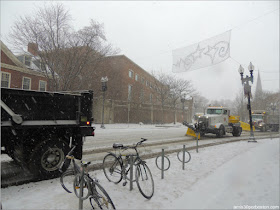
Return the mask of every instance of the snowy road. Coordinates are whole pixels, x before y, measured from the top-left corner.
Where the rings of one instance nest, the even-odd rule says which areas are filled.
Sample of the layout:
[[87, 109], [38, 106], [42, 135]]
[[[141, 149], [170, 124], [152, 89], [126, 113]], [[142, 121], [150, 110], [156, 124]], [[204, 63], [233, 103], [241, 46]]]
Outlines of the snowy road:
[[[169, 155], [171, 162], [171, 168], [165, 173], [165, 177], [162, 181], [160, 172], [155, 166], [154, 159], [147, 160], [147, 163], [152, 171], [155, 183], [155, 194], [151, 200], [147, 200], [141, 195], [136, 187], [130, 192], [128, 185], [123, 187], [121, 183], [117, 185], [108, 182], [105, 177], [102, 171], [98, 170], [90, 173], [94, 176], [98, 178], [103, 186], [107, 191], [118, 209], [198, 209], [231, 209], [235, 206], [247, 205], [254, 206], [279, 206], [279, 138], [258, 140], [258, 143], [239, 142], [211, 147], [201, 148], [198, 153], [191, 151], [192, 159], [186, 166], [186, 168], [183, 172], [181, 164], [177, 159], [176, 155]], [[4, 209], [78, 209], [78, 200], [74, 195], [66, 193], [61, 187], [58, 179], [53, 179], [39, 182], [5, 188], [1, 189], [1, 199]], [[85, 201], [85, 208], [90, 206]]]
[[[99, 169], [103, 159], [107, 152], [112, 149], [112, 143], [122, 143], [126, 145], [130, 145], [139, 141], [141, 137], [148, 138], [148, 140], [145, 144], [146, 146], [143, 154], [149, 155], [149, 158], [160, 152], [163, 148], [167, 152], [182, 148], [183, 143], [187, 148], [196, 147], [196, 142], [192, 137], [184, 136], [187, 128], [179, 123], [177, 124], [154, 125], [124, 124], [115, 124], [105, 125], [107, 129], [101, 129], [100, 126], [96, 126], [96, 135], [93, 137], [87, 137], [85, 142], [83, 160], [92, 162], [93, 164], [89, 168]], [[26, 183], [33, 179], [32, 175], [28, 173], [24, 173], [21, 167], [13, 162], [7, 155], [3, 154], [1, 157], [1, 166], [2, 186], [12, 185], [16, 183]], [[247, 138], [249, 134], [248, 132], [243, 132], [241, 137], [234, 137], [230, 134], [228, 134], [223, 138], [216, 138], [216, 136], [212, 134], [208, 134], [199, 141], [199, 145], [204, 145], [221, 142], [221, 143], [229, 141]], [[264, 135], [269, 136], [269, 132], [255, 132], [256, 137], [262, 136]]]

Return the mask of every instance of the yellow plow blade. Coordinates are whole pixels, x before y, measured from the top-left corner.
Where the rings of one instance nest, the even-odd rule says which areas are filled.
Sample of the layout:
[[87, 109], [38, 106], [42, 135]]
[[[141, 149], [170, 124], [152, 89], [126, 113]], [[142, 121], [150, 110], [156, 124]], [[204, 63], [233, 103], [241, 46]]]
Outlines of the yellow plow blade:
[[[196, 138], [197, 137], [196, 134], [192, 129], [188, 128], [186, 134], [187, 135], [192, 136]], [[198, 139], [200, 139], [200, 133], [198, 136]]]
[[[250, 124], [240, 121], [240, 126], [241, 126], [243, 131], [250, 131]], [[253, 131], [255, 131], [255, 127], [253, 125]]]

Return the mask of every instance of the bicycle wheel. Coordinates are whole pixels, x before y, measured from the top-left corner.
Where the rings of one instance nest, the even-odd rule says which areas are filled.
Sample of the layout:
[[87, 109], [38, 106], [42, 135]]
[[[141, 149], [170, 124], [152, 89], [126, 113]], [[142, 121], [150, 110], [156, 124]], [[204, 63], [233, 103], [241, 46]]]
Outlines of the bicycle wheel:
[[90, 200], [90, 203], [93, 209], [99, 208], [102, 209], [115, 209], [115, 207], [111, 199], [108, 194], [101, 185], [97, 182], [93, 181], [92, 184], [92, 193], [89, 200]]
[[[185, 161], [184, 162], [187, 163], [191, 160], [191, 156], [189, 152], [186, 150], [185, 151]], [[182, 150], [178, 152], [177, 155], [178, 158], [180, 162], [183, 162], [183, 155], [183, 150]]]
[[146, 164], [144, 163], [145, 164], [141, 164], [137, 165], [136, 170], [136, 181], [138, 188], [140, 192], [145, 198], [149, 199], [153, 196], [154, 192], [154, 182], [151, 171], [150, 170]]
[[122, 179], [122, 165], [120, 161], [115, 155], [111, 154], [108, 154], [104, 157], [103, 162], [103, 170], [106, 177], [109, 181], [115, 183], [115, 184], [119, 183]]
[[75, 176], [75, 174], [74, 170], [70, 169], [72, 170], [68, 170], [63, 173], [60, 178], [60, 183], [62, 187], [63, 187], [66, 192], [71, 193], [73, 192], [73, 184]]
[[87, 199], [90, 195], [91, 194], [90, 189], [91, 191], [90, 186], [90, 184], [88, 179], [85, 174], [83, 177], [83, 182], [82, 187], [83, 187], [82, 191], [82, 195], [80, 192], [81, 182], [82, 178], [81, 180], [81, 174], [77, 174], [74, 179], [73, 188], [74, 186], [74, 191], [77, 197], [83, 200]]

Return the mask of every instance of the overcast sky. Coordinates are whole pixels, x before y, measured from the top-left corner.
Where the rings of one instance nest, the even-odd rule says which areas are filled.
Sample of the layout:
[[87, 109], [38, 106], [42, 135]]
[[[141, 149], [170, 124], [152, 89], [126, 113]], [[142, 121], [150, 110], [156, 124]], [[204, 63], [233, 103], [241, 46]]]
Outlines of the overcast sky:
[[[120, 54], [125, 55], [148, 72], [155, 71], [160, 71], [193, 81], [194, 85], [201, 94], [209, 99], [233, 99], [237, 93], [242, 90], [238, 68], [241, 63], [245, 69], [245, 75], [249, 73], [247, 68], [250, 62], [255, 66], [255, 70], [259, 70], [263, 89], [269, 91], [279, 91], [279, 1], [153, 1], [61, 1], [70, 12], [73, 18], [73, 23], [77, 30], [89, 24], [91, 18], [103, 24], [108, 41], [121, 50]], [[230, 57], [222, 63], [189, 72], [179, 73], [172, 73], [172, 50], [194, 44], [222, 33], [231, 29]], [[1, 1], [1, 38], [8, 47], [5, 39], [16, 17], [31, 14], [36, 8], [44, 3], [43, 1]], [[255, 71], [254, 91], [258, 72]]]

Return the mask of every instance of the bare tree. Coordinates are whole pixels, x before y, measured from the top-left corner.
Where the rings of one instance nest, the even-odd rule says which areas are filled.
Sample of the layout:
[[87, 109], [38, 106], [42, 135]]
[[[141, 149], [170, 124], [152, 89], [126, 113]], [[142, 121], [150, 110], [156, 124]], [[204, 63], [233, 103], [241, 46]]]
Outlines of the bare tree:
[[153, 78], [154, 78], [154, 82], [155, 86], [156, 94], [157, 101], [159, 101], [161, 105], [162, 115], [162, 124], [164, 121], [164, 106], [166, 105], [169, 98], [170, 91], [169, 82], [170, 81], [168, 76], [162, 72], [152, 72]]
[[163, 72], [153, 72], [156, 94], [157, 99], [159, 100], [161, 104], [162, 114], [162, 122], [164, 122], [164, 106], [169, 104], [173, 107], [174, 113], [174, 123], [175, 121], [175, 116], [176, 112], [175, 111], [177, 106], [180, 102], [181, 97], [182, 98], [183, 94], [190, 96], [195, 93], [195, 91], [192, 85], [191, 81], [164, 74]]
[[263, 91], [258, 95], [254, 97], [252, 101], [252, 110], [267, 110], [267, 112], [270, 108], [270, 104], [272, 103], [276, 103], [278, 106], [280, 102], [280, 96], [279, 98], [280, 92], [273, 92], [267, 91]]
[[247, 117], [248, 113], [246, 113], [246, 108], [247, 104], [246, 101], [247, 101], [243, 93], [243, 91], [241, 88], [238, 94], [237, 93], [234, 100], [233, 101], [233, 106], [232, 113], [230, 114], [235, 115], [236, 115], [240, 116], [240, 120], [245, 122], [246, 120], [246, 115]]
[[[95, 21], [91, 20], [90, 25], [83, 28], [81, 30], [75, 31], [71, 23], [71, 16], [61, 3], [56, 4], [52, 4], [39, 8], [30, 16], [24, 16], [19, 18], [12, 27], [9, 40], [17, 49], [27, 53], [25, 48], [31, 42], [36, 49], [33, 56], [37, 61], [41, 63], [41, 68], [51, 83], [53, 90], [71, 90], [75, 81], [89, 70], [89, 66], [93, 67], [97, 65], [104, 56], [114, 52], [110, 44], [106, 44], [106, 40], [104, 32], [103, 25]], [[90, 71], [95, 71], [91, 67]], [[83, 81], [78, 82], [83, 83]]]
[[175, 125], [176, 107], [181, 103], [181, 99], [187, 97], [193, 96], [196, 92], [192, 85], [192, 83], [190, 80], [186, 80], [181, 78], [172, 77], [168, 76], [169, 84], [170, 89], [169, 100], [174, 111], [174, 123]]
[[207, 109], [205, 108], [209, 106], [209, 100], [203, 96], [198, 93], [194, 95], [194, 113], [204, 113], [204, 110]]

